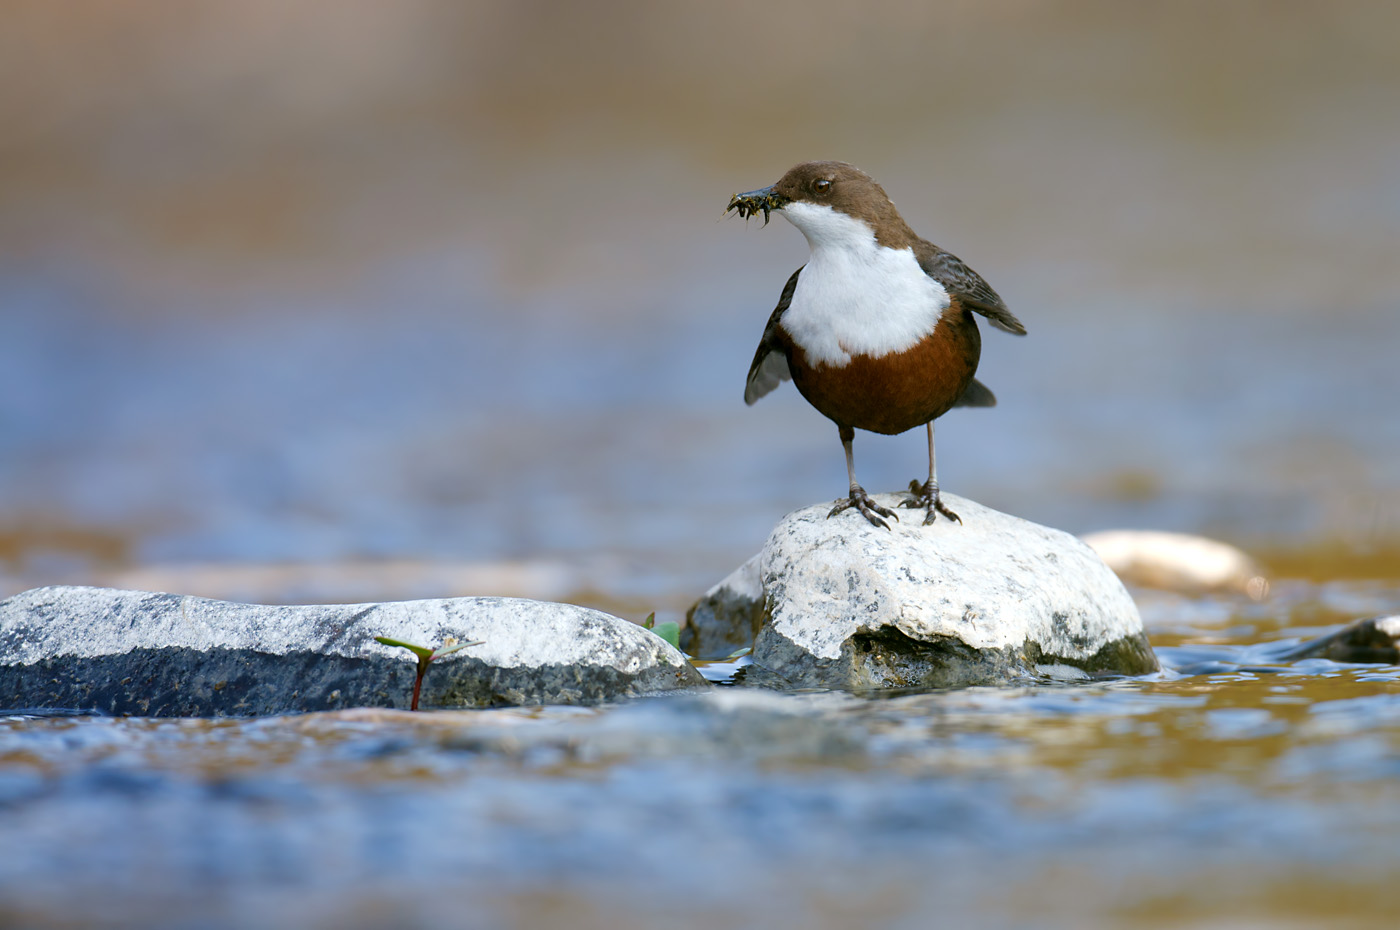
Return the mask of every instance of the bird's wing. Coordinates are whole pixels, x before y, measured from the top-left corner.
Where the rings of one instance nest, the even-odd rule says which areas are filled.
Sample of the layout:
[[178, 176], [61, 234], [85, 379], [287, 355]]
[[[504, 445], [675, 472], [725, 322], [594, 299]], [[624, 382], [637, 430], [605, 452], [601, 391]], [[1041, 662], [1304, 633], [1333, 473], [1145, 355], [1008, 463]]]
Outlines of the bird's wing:
[[791, 376], [786, 353], [778, 343], [778, 329], [780, 318], [789, 306], [802, 268], [798, 268], [788, 280], [783, 289], [777, 306], [769, 318], [756, 352], [747, 377], [744, 398], [747, 405], [751, 405], [777, 387], [782, 381], [790, 380]]
[[920, 242], [916, 254], [920, 266], [928, 275], [940, 283], [951, 296], [957, 298], [964, 306], [986, 317], [994, 327], [1013, 334], [1025, 335], [1026, 330], [1022, 323], [1008, 310], [1000, 297], [984, 279], [954, 255], [926, 242]]

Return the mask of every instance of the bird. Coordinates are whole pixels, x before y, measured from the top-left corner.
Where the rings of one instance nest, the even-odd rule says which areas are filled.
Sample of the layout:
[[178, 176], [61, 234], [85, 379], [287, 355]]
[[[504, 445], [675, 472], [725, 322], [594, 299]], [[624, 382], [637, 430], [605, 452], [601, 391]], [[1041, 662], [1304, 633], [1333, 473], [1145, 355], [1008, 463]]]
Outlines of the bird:
[[937, 481], [933, 421], [954, 407], [990, 407], [996, 404], [995, 394], [975, 378], [982, 342], [974, 313], [999, 330], [1022, 336], [1027, 331], [992, 287], [959, 258], [915, 234], [880, 185], [862, 169], [841, 161], [811, 161], [794, 166], [772, 186], [733, 195], [726, 209], [747, 220], [762, 211], [765, 227], [775, 211], [803, 233], [810, 247], [809, 260], [789, 277], [762, 335], [747, 376], [744, 399], [749, 406], [789, 379], [811, 405], [837, 425], [847, 464], [850, 492], [829, 511], [828, 518], [853, 508], [875, 526], [890, 529], [885, 518], [899, 518], [871, 498], [856, 480], [853, 449], [854, 430], [893, 435], [926, 425], [929, 463], [927, 481], [910, 480], [909, 497], [899, 507], [926, 508], [924, 525], [933, 524], [938, 513], [961, 524], [962, 519], [942, 502]]

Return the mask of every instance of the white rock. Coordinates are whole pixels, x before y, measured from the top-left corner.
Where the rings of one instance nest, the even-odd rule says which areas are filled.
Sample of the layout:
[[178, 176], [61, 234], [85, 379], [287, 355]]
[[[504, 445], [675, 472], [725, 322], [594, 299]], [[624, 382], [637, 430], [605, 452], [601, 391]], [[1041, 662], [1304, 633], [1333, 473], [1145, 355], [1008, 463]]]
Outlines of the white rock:
[[1127, 583], [1187, 593], [1224, 590], [1236, 590], [1258, 601], [1267, 596], [1269, 584], [1258, 565], [1242, 550], [1220, 541], [1193, 535], [1157, 531], [1113, 530], [1087, 534], [1081, 538]]
[[[794, 684], [856, 688], [957, 685], [998, 681], [1036, 673], [1037, 667], [1069, 666], [1093, 674], [1140, 674], [1158, 668], [1134, 602], [1117, 577], [1090, 548], [1071, 535], [998, 512], [962, 498], [944, 494], [944, 501], [963, 518], [961, 524], [940, 517], [932, 526], [921, 525], [923, 510], [898, 511], [903, 519], [888, 530], [875, 527], [852, 510], [828, 519], [829, 503], [789, 513], [773, 531], [758, 558], [769, 618], [755, 640], [753, 662]], [[879, 502], [893, 508], [904, 495], [879, 495]]]
[[257, 714], [363, 705], [407, 706], [417, 663], [411, 652], [375, 642], [376, 635], [433, 647], [451, 638], [482, 643], [434, 662], [425, 678], [423, 706], [479, 706], [496, 704], [593, 703], [643, 692], [704, 685], [703, 679], [678, 651], [657, 636], [623, 619], [572, 605], [508, 598], [461, 598], [345, 605], [285, 606], [246, 605], [187, 596], [86, 587], [50, 587], [26, 591], [0, 603], [0, 707], [70, 707], [139, 714]]

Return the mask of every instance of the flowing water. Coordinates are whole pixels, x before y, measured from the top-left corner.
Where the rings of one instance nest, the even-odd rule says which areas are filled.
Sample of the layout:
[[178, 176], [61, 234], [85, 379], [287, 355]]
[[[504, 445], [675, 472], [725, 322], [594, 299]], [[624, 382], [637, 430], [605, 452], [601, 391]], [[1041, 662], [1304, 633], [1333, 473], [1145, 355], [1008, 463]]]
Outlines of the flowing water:
[[1286, 618], [1400, 598], [1395, 587], [1295, 585], [1270, 607], [1214, 600], [1146, 599], [1166, 669], [1158, 676], [1068, 687], [996, 688], [864, 698], [832, 693], [784, 694], [726, 686], [704, 696], [662, 696], [599, 709], [560, 708], [422, 713], [368, 710], [249, 720], [183, 720], [16, 717], [0, 722], [0, 876], [6, 925], [277, 926], [928, 926], [1084, 927], [1105, 926], [1390, 926], [1400, 840], [1400, 667], [1276, 659], [1301, 637], [1318, 632]]
[[[402, 714], [375, 710], [252, 720], [144, 720], [25, 714], [0, 718], [0, 926], [599, 926], [1393, 927], [1400, 857], [1400, 668], [1280, 659], [1290, 645], [1363, 617], [1400, 613], [1400, 64], [1392, 49], [1400, 18], [1389, 5], [1060, 4], [705, 6], [300, 2], [181, 8], [138, 1], [80, 15], [53, 4], [14, 4], [0, 51], [0, 597], [44, 583], [98, 583], [269, 602], [517, 593], [675, 621], [703, 590], [754, 553], [781, 514], [844, 490], [836, 432], [787, 388], [746, 410], [740, 388], [763, 323], [806, 246], [793, 228], [721, 219], [724, 202], [810, 156], [855, 160], [883, 182], [914, 227], [982, 271], [1030, 329], [1024, 340], [986, 331], [980, 376], [1000, 397], [996, 410], [955, 411], [938, 423], [941, 484], [993, 507], [1075, 532], [1128, 526], [1216, 535], [1257, 554], [1274, 582], [1269, 599], [1134, 591], [1166, 670], [1148, 679], [878, 697], [720, 689], [611, 706]], [[867, 488], [900, 488], [922, 468], [922, 436], [858, 436], [857, 470]]]

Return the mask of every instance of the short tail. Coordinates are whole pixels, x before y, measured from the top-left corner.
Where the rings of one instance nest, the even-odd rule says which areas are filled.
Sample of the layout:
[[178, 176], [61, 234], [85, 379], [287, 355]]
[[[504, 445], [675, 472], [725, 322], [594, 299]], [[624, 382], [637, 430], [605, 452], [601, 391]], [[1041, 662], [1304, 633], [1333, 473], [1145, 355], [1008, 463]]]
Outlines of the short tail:
[[958, 400], [954, 403], [953, 407], [993, 407], [997, 403], [996, 398], [992, 391], [975, 379], [973, 379]]

